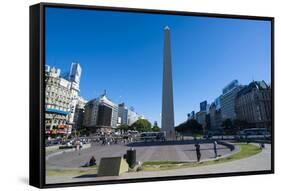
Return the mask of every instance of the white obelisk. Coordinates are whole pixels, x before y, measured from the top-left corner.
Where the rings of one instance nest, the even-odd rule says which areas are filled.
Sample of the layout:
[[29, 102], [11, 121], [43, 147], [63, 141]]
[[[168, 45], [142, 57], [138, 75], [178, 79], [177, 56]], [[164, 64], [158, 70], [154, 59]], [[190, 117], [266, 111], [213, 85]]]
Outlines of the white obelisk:
[[168, 26], [167, 25], [164, 29], [164, 51], [163, 70], [162, 99], [162, 103], [161, 124], [161, 131], [165, 133], [167, 139], [174, 139], [175, 134], [174, 127], [174, 114], [173, 93], [173, 89], [172, 72], [171, 57], [170, 36], [170, 30]]

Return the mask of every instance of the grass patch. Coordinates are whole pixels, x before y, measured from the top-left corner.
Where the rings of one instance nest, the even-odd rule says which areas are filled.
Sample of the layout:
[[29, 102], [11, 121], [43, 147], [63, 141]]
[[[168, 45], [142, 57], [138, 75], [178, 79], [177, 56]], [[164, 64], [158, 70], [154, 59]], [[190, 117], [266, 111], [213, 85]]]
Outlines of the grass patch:
[[164, 165], [173, 164], [177, 164], [175, 165], [184, 163], [186, 162], [176, 161], [146, 161], [148, 162], [144, 162], [143, 165]]
[[85, 168], [87, 167], [82, 168], [66, 169], [46, 169], [46, 176], [78, 176], [86, 174], [96, 174], [97, 172], [97, 167], [95, 166], [96, 167]]
[[191, 162], [171, 161], [150, 161], [144, 162], [142, 166], [142, 170], [147, 171], [169, 170], [181, 168], [185, 168], [203, 166], [215, 164], [219, 164], [221, 163], [228, 162], [245, 158], [252, 156], [261, 152], [261, 149], [257, 146], [250, 144], [245, 144], [239, 143], [241, 144], [235, 144], [241, 147], [239, 152], [228, 157], [210, 161], [206, 161], [198, 163], [196, 162]]
[[249, 157], [259, 153], [262, 151], [258, 146], [250, 144], [243, 144], [239, 143], [241, 144], [235, 144], [240, 146], [240, 152], [237, 153], [228, 157], [220, 159], [221, 160], [235, 160]]

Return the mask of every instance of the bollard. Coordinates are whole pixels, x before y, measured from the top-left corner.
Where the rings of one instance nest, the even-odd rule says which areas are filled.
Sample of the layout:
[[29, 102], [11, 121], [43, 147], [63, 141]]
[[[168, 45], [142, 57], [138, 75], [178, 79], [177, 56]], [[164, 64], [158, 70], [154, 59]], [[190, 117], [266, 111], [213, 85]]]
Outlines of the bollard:
[[127, 149], [126, 160], [130, 168], [134, 168], [134, 167], [136, 163], [136, 150], [132, 148], [128, 150]]

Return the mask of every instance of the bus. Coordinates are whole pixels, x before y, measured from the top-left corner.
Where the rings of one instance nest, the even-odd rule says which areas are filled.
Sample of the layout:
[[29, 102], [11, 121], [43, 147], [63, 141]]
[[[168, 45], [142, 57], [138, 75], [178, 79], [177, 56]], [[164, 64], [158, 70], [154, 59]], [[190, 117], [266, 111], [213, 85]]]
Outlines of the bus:
[[248, 128], [250, 129], [245, 129], [239, 132], [238, 137], [238, 138], [243, 139], [248, 139], [265, 138], [271, 138], [271, 133], [267, 130], [269, 129], [263, 128]]
[[144, 132], [140, 134], [140, 140], [145, 141], [163, 141], [165, 140], [165, 136], [164, 132]]

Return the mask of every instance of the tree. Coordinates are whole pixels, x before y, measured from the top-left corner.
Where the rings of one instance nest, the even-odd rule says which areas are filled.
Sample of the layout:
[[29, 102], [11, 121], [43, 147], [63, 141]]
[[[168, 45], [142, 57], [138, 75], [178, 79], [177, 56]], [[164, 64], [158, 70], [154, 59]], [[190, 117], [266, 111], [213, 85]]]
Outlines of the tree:
[[86, 128], [81, 128], [83, 129], [79, 129], [78, 132], [79, 132], [81, 136], [89, 136], [90, 134], [90, 130]]
[[148, 120], [144, 119], [140, 119], [138, 120], [130, 126], [132, 127], [130, 128], [137, 130], [139, 132], [150, 132], [152, 131], [151, 124]]
[[197, 120], [192, 119], [190, 120], [189, 120], [175, 127], [175, 130], [180, 133], [191, 133], [192, 135], [199, 134], [203, 134], [203, 129], [202, 125], [197, 122]]
[[126, 132], [129, 130], [130, 130], [130, 126], [129, 126], [125, 124], [121, 124], [118, 128], [120, 130]]
[[197, 122], [197, 120], [191, 119], [193, 120], [189, 120], [187, 123], [187, 128], [191, 130], [190, 131], [193, 133], [191, 134], [203, 134], [203, 129], [202, 125]]
[[155, 132], [160, 132], [160, 127], [154, 125], [152, 128], [152, 131]]
[[76, 131], [76, 137], [80, 137], [81, 134], [80, 131]]
[[185, 123], [187, 122], [183, 123], [182, 123], [175, 127], [175, 131], [177, 131], [179, 133], [183, 133], [185, 129]]
[[245, 120], [241, 120], [235, 119], [233, 122], [233, 124], [236, 128], [241, 129], [248, 128], [249, 127], [249, 123]]
[[227, 119], [223, 121], [221, 126], [223, 127], [225, 132], [227, 133], [225, 134], [236, 134], [237, 129], [236, 128], [233, 124], [232, 120], [228, 118], [229, 119]]
[[227, 119], [223, 121], [221, 126], [226, 129], [229, 129], [233, 127], [233, 125], [231, 119], [227, 118], [229, 119]]

